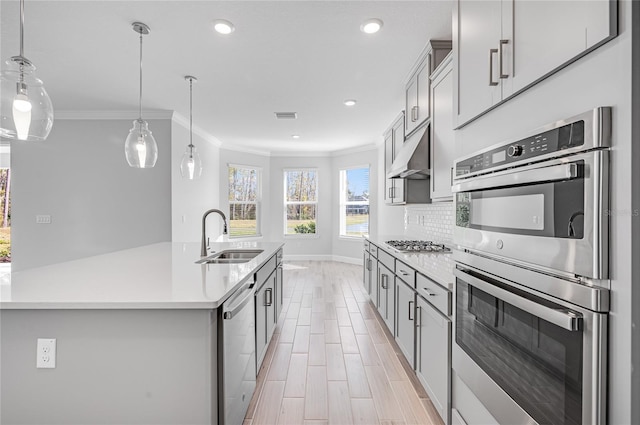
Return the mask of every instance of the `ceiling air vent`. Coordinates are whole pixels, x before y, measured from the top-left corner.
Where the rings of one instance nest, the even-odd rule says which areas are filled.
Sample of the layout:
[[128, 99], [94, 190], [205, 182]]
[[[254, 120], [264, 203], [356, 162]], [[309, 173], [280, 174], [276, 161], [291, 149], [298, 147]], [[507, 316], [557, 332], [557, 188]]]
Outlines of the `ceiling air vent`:
[[275, 112], [276, 118], [279, 119], [297, 119], [297, 113], [295, 112]]

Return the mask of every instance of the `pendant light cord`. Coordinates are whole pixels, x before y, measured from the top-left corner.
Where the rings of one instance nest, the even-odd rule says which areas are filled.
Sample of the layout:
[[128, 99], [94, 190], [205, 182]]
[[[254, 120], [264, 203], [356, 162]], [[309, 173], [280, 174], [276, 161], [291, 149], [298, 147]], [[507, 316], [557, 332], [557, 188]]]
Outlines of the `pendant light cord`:
[[143, 35], [141, 31], [140, 33], [140, 65], [139, 78], [140, 82], [139, 93], [139, 120], [142, 121], [141, 109], [142, 95], [142, 55], [143, 49], [142, 51]]
[[20, 57], [23, 58], [24, 56], [24, 0], [20, 0]]
[[192, 122], [192, 104], [193, 104], [192, 100], [192, 96], [193, 78], [189, 78], [190, 86], [190, 141], [189, 148], [190, 146], [191, 156], [193, 153], [193, 148], [194, 146], [192, 141], [193, 137]]

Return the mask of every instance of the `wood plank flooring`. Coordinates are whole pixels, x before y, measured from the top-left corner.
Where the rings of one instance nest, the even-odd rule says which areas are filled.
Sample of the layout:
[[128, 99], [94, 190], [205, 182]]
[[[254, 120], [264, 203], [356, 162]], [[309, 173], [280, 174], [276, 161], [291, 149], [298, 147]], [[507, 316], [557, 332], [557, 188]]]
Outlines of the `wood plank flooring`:
[[308, 262], [286, 262], [284, 274], [284, 300], [282, 314], [258, 377], [257, 387], [243, 425], [274, 424], [291, 425], [314, 424], [348, 424], [443, 425], [442, 421], [380, 318], [372, 304], [367, 301], [362, 283], [362, 267], [338, 262]]

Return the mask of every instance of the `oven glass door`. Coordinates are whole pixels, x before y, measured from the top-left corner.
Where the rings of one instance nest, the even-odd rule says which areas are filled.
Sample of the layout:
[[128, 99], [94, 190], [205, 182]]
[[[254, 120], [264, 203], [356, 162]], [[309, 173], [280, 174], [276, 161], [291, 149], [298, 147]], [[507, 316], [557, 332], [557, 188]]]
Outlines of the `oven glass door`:
[[506, 187], [493, 187], [485, 189], [456, 193], [456, 225], [460, 227], [504, 233], [559, 238], [582, 239], [584, 235], [585, 181], [584, 177], [580, 176], [573, 179], [549, 182], [531, 183], [523, 185], [513, 185]]
[[[575, 318], [567, 309], [500, 283], [477, 273], [456, 271], [456, 342], [490, 378], [494, 381], [539, 424], [582, 424], [583, 376], [583, 338], [582, 321], [568, 321], [575, 328], [570, 330], [565, 326], [559, 326], [556, 319], [565, 315]], [[540, 303], [542, 310], [519, 308], [532, 302]], [[540, 317], [550, 318], [555, 324]], [[536, 310], [535, 314], [525, 310]]]

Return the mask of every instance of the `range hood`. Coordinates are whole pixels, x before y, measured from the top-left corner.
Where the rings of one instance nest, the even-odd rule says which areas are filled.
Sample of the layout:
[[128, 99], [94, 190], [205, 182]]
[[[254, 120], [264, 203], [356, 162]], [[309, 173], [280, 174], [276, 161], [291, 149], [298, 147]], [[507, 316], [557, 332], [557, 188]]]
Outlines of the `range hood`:
[[429, 160], [429, 121], [425, 125], [419, 128], [406, 140], [387, 173], [387, 178], [420, 179], [427, 179], [430, 177]]

